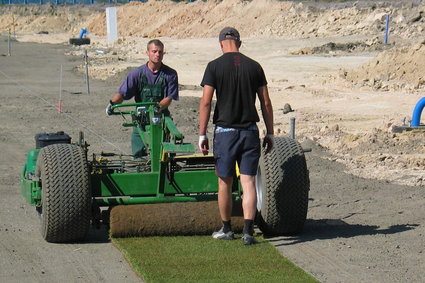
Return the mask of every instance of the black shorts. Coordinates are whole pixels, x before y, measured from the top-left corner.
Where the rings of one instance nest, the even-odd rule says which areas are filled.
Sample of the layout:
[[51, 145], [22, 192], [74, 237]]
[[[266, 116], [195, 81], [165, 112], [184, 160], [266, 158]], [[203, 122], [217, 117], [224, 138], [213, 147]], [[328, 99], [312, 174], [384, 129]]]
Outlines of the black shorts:
[[222, 177], [229, 177], [234, 176], [236, 163], [238, 163], [240, 173], [246, 175], [255, 176], [257, 172], [259, 160], [261, 153], [259, 134], [259, 130], [235, 129], [230, 130], [232, 131], [216, 132], [214, 134], [214, 148], [213, 148], [215, 160], [215, 168], [217, 176]]

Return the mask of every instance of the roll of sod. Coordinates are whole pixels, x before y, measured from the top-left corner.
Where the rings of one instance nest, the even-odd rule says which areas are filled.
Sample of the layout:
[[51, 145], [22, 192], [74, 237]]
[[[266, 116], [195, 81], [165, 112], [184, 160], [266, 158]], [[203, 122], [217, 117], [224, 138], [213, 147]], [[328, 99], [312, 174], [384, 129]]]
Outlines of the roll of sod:
[[[169, 203], [149, 204], [127, 205], [121, 205], [113, 207], [110, 213], [110, 231], [111, 237], [159, 236], [194, 235], [207, 235], [219, 230], [222, 225], [218, 207], [217, 201], [207, 201], [205, 202], [189, 202]], [[235, 202], [233, 206], [232, 219], [232, 230], [236, 233], [240, 233], [243, 228], [243, 220], [240, 202]]]

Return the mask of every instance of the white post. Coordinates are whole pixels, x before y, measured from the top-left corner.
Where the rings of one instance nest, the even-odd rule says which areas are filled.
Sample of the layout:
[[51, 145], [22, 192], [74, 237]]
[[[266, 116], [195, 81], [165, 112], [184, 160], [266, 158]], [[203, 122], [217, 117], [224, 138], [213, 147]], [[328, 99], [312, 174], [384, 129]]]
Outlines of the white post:
[[61, 99], [62, 93], [62, 76], [63, 70], [63, 66], [61, 63], [60, 72], [60, 88], [59, 92], [58, 109], [58, 113], [61, 113], [61, 109], [62, 103]]
[[107, 35], [107, 43], [111, 43], [117, 40], [118, 38], [117, 21], [116, 8], [114, 7], [109, 7], [107, 8], [106, 9], [106, 15]]
[[11, 56], [11, 33], [9, 28], [8, 37], [8, 42], [7, 40], [8, 44], [8, 51], [7, 56]]

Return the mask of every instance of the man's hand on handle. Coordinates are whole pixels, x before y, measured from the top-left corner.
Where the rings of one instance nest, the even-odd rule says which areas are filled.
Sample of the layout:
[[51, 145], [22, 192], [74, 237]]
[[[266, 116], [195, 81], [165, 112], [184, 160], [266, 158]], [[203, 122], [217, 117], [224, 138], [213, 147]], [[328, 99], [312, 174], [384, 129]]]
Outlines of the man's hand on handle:
[[204, 155], [207, 155], [209, 150], [209, 146], [208, 137], [205, 135], [200, 135], [199, 138], [199, 148]]
[[115, 104], [110, 100], [109, 104], [108, 105], [105, 110], [106, 114], [109, 116], [113, 114], [114, 113], [114, 109], [113, 111], [112, 106]]
[[263, 148], [265, 148], [265, 154], [269, 153], [273, 148], [274, 142], [274, 135], [272, 134], [268, 134], [264, 137], [263, 141], [263, 145], [262, 143]]

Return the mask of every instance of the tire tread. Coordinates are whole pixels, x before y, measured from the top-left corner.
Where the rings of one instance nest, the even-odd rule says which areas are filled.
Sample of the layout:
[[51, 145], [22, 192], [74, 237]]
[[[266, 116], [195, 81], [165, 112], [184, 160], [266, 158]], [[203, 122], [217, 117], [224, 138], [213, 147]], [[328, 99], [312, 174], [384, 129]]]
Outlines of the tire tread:
[[263, 233], [267, 235], [285, 235], [301, 233], [306, 219], [308, 206], [308, 196], [310, 183], [308, 173], [304, 152], [300, 144], [296, 140], [285, 137], [279, 137], [275, 139], [275, 145], [273, 151], [266, 155], [262, 155], [260, 162], [260, 169], [263, 175], [263, 206], [261, 210], [258, 214], [258, 224]]
[[42, 187], [41, 231], [45, 240], [49, 242], [63, 242], [76, 241], [84, 238], [89, 228], [91, 213], [91, 195], [89, 183], [88, 166], [85, 155], [82, 149], [76, 145], [66, 144], [54, 144], [43, 148], [40, 152], [38, 167], [38, 171], [41, 177]]

